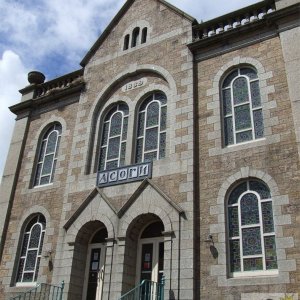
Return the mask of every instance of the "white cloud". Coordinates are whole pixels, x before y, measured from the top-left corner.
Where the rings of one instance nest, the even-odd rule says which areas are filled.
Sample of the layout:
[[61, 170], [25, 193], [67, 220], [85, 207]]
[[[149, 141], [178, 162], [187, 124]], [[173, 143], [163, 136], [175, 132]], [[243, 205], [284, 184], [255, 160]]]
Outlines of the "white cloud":
[[[34, 0], [29, 5], [27, 1], [18, 1], [4, 0], [0, 2], [0, 17], [1, 21], [0, 34], [5, 35], [6, 42], [20, 50], [20, 54], [23, 59], [41, 60], [46, 56], [52, 54], [63, 54], [66, 60], [64, 64], [79, 64], [82, 54], [93, 44], [102, 29], [102, 31], [126, 0], [71, 0], [67, 1], [55, 0], [42, 0], [38, 1]], [[169, 0], [169, 2], [183, 10], [199, 20], [207, 20], [225, 13], [256, 2], [258, 0], [228, 0], [224, 6], [224, 0], [203, 1], [185, 0]]]
[[124, 2], [124, 0], [116, 0], [112, 1], [102, 0], [71, 0], [67, 1], [55, 0], [48, 0], [34, 1], [29, 5], [24, 1], [15, 1], [5, 0], [0, 2], [0, 15], [1, 23], [0, 32], [5, 38], [5, 42], [20, 50], [20, 54], [23, 59], [41, 61], [48, 55], [64, 55], [65, 59], [65, 64], [76, 63], [78, 67], [81, 59], [77, 54], [87, 51], [92, 44], [114, 15]]
[[1, 143], [0, 150], [0, 179], [2, 176], [4, 165], [8, 151], [10, 141], [14, 123], [14, 115], [9, 111], [8, 107], [16, 103], [20, 100], [20, 95], [18, 90], [26, 85], [27, 79], [26, 81], [27, 72], [28, 72], [17, 54], [9, 50], [4, 52], [2, 57], [0, 60], [0, 80], [1, 84], [0, 95], [0, 105], [1, 103], [0, 112], [0, 139]]

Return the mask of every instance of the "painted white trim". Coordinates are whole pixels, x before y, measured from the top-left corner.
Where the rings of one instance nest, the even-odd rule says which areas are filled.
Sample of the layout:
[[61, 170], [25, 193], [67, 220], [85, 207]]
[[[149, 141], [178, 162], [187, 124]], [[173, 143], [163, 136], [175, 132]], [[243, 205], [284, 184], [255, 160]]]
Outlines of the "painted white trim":
[[274, 270], [260, 271], [248, 271], [238, 272], [230, 273], [229, 272], [230, 278], [238, 278], [245, 277], [250, 278], [248, 277], [266, 276], [277, 276], [279, 273], [278, 269]]
[[31, 287], [33, 288], [37, 286], [39, 284], [36, 282], [28, 282], [26, 283], [22, 282], [18, 282], [17, 284], [16, 282], [16, 287]]
[[90, 264], [91, 254], [92, 249], [100, 249], [101, 253], [100, 254], [100, 259], [99, 264], [100, 268], [100, 283], [97, 288], [96, 296], [96, 300], [100, 300], [102, 299], [103, 287], [104, 277], [101, 276], [105, 274], [104, 266], [105, 268], [105, 260], [106, 248], [104, 244], [102, 243], [97, 243], [88, 245], [87, 256], [85, 271], [84, 283], [83, 288], [82, 296], [82, 300], [86, 300], [87, 288], [88, 287], [89, 271]]
[[36, 189], [43, 187], [49, 186], [53, 185], [53, 182], [45, 184], [43, 184], [34, 186], [33, 188]]
[[[142, 156], [140, 162], [145, 162], [145, 154], [150, 153], [156, 152], [156, 160], [160, 160], [161, 141], [160, 143], [161, 134], [165, 133], [167, 135], [167, 128], [161, 130], [162, 112], [162, 107], [166, 107], [167, 110], [167, 96], [164, 94], [166, 98], [166, 103], [164, 104], [159, 100], [155, 98], [156, 93], [161, 93], [160, 91], [154, 92], [153, 91], [152, 95], [152, 99], [146, 106], [142, 111], [140, 108], [143, 104], [147, 100], [149, 96], [140, 103], [138, 113], [136, 117], [137, 118], [136, 122], [135, 153], [135, 162], [138, 163], [137, 154], [137, 146], [138, 140], [142, 140], [143, 143], [141, 151]], [[145, 151], [146, 139], [146, 130], [156, 128], [157, 128], [157, 147], [153, 149]], [[158, 119], [158, 123], [155, 125], [147, 126], [148, 114], [148, 110], [149, 106], [154, 103], [157, 103], [159, 107]], [[143, 129], [143, 133], [138, 136], [139, 119], [141, 114], [144, 114]], [[166, 135], [165, 142], [165, 153], [166, 151], [166, 145], [167, 137]]]
[[[141, 260], [142, 251], [142, 248], [143, 244], [153, 244], [152, 263], [152, 268], [151, 281], [158, 282], [158, 277], [159, 272], [158, 268], [159, 256], [159, 245], [160, 243], [164, 243], [164, 238], [163, 236], [161, 237], [147, 238], [143, 239], [139, 239], [138, 244], [137, 258], [136, 273], [136, 284], [140, 284], [141, 267], [142, 258]], [[143, 232], [143, 231], [144, 230], [140, 231]]]
[[[266, 264], [265, 247], [264, 236], [273, 236], [276, 240], [274, 219], [273, 210], [273, 203], [272, 198], [265, 199], [261, 199], [260, 195], [254, 190], [250, 189], [249, 178], [246, 182], [247, 186], [247, 190], [245, 192], [241, 193], [236, 203], [232, 204], [227, 203], [226, 208], [227, 220], [227, 245], [229, 277], [254, 276], [278, 274], [278, 270], [274, 273], [275, 269], [269, 270], [266, 269]], [[241, 216], [242, 215], [241, 208], [241, 200], [243, 196], [250, 193], [255, 195], [257, 199], [258, 210], [259, 216], [259, 223], [247, 225], [242, 225]], [[261, 247], [261, 254], [253, 255], [243, 255], [243, 251], [242, 230], [246, 228], [253, 228], [258, 227], [260, 231]], [[230, 240], [239, 240], [240, 256], [240, 265], [241, 271], [237, 272], [230, 272], [230, 260], [231, 256], [230, 249]], [[274, 231], [272, 232], [264, 233], [263, 224], [262, 203], [271, 202], [272, 204], [272, 212]], [[229, 222], [228, 209], [231, 207], [238, 207], [239, 236], [229, 237]], [[244, 271], [244, 259], [248, 258], [262, 258], [263, 270], [251, 271]], [[230, 196], [234, 189], [232, 189], [226, 200], [228, 202]], [[241, 183], [235, 187], [238, 187], [242, 183]]]
[[[128, 105], [123, 103], [118, 103], [109, 109], [106, 113], [106, 115], [102, 123], [102, 130], [100, 139], [99, 156], [98, 162], [97, 169], [100, 169], [100, 165], [101, 153], [105, 147], [105, 149], [104, 168], [100, 170], [106, 170], [107, 168], [107, 164], [110, 162], [117, 161], [117, 167], [121, 167], [121, 158], [122, 152], [121, 154], [122, 144], [126, 143], [125, 144], [125, 151], [126, 153], [127, 141], [128, 131], [129, 109]], [[110, 137], [111, 131], [112, 119], [117, 113], [121, 113], [122, 117], [121, 122], [121, 129], [120, 134], [115, 135]], [[108, 159], [108, 154], [110, 142], [112, 139], [116, 138], [119, 137], [120, 139], [119, 143], [118, 156], [117, 158]], [[107, 140], [105, 144], [103, 144], [103, 138], [105, 133], [104, 131], [105, 127], [104, 124], [108, 124]], [[123, 140], [124, 126], [124, 121], [126, 117], [127, 119], [127, 129], [126, 136]], [[127, 114], [120, 108], [120, 104], [125, 105], [127, 106], [128, 110]], [[111, 115], [109, 119], [106, 119], [107, 114], [108, 114], [113, 110], [115, 110]]]
[[[259, 84], [259, 79], [257, 74], [257, 78], [252, 79], [245, 75], [241, 74], [241, 68], [247, 68], [251, 69], [257, 73], [257, 71], [250, 67], [243, 66], [239, 66], [239, 67], [230, 71], [224, 79], [223, 83], [230, 74], [236, 70], [237, 74], [231, 81], [229, 85], [225, 87], [221, 87], [221, 91], [220, 95], [221, 101], [221, 107], [222, 107], [221, 111], [223, 127], [222, 129], [223, 133], [223, 141], [224, 147], [227, 147], [238, 144], [245, 143], [245, 142], [236, 142], [237, 134], [239, 133], [251, 131], [251, 141], [256, 140], [255, 135], [255, 130], [253, 113], [258, 110], [262, 110], [262, 103], [257, 107], [253, 107], [253, 102], [251, 92], [251, 83], [256, 82]], [[233, 84], [238, 78], [243, 78], [247, 81], [248, 95], [248, 101], [236, 104], [234, 102], [233, 92], [234, 92]], [[238, 130], [236, 129], [235, 110], [238, 106], [249, 105], [249, 110], [251, 126], [247, 128]], [[225, 144], [227, 134], [225, 131], [225, 120], [229, 118], [233, 119], [232, 120], [233, 138], [233, 144]], [[224, 115], [224, 100], [223, 91], [228, 90], [230, 91], [231, 114]], [[262, 117], [262, 123], [263, 121], [263, 115]], [[245, 141], [248, 142], [250, 141]]]

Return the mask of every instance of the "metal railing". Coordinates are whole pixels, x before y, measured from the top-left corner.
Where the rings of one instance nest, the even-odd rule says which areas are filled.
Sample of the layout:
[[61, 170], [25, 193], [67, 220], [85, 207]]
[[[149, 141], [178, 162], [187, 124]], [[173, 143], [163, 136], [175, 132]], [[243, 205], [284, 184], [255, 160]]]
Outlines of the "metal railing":
[[63, 283], [59, 286], [52, 285], [44, 283], [37, 284], [37, 286], [35, 287], [14, 297], [11, 297], [10, 300], [62, 300], [63, 291], [64, 287], [64, 282], [61, 282]]
[[119, 300], [164, 300], [164, 278], [162, 278], [161, 283], [159, 283], [147, 280], [143, 280], [140, 284], [119, 298]]

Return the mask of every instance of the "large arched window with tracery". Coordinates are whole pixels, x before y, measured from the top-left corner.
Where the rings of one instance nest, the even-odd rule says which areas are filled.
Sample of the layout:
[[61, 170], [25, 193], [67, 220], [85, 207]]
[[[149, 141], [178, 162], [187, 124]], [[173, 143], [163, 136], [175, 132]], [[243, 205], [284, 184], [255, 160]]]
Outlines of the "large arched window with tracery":
[[262, 107], [259, 84], [257, 73], [255, 70], [249, 67], [242, 67], [233, 70], [224, 80], [222, 86], [223, 125], [224, 141], [225, 146], [241, 143], [256, 139], [262, 138], [264, 135], [264, 129]]
[[229, 272], [232, 277], [243, 276], [248, 276], [268, 274], [277, 274], [277, 261], [274, 224], [273, 216], [272, 201], [270, 191], [267, 185], [261, 181], [251, 179], [241, 183], [234, 188], [229, 195], [227, 206], [227, 213], [229, 264]]
[[127, 104], [123, 103], [119, 103], [109, 110], [104, 119], [102, 130], [102, 134], [100, 151], [99, 164], [99, 170], [113, 169], [125, 165], [126, 144], [127, 140], [128, 116], [129, 110]]
[[25, 229], [22, 240], [22, 244], [20, 252], [18, 267], [16, 279], [17, 284], [35, 282], [37, 281], [37, 279], [42, 251], [43, 244], [46, 225], [46, 221], [43, 215], [39, 214], [31, 219], [26, 226]]
[[166, 132], [167, 110], [167, 98], [165, 94], [161, 92], [155, 92], [146, 98], [142, 103], [139, 110], [138, 115], [137, 129], [136, 150], [136, 162], [143, 162], [155, 160], [165, 157], [166, 145]]
[[54, 175], [56, 166], [58, 152], [61, 136], [62, 128], [59, 123], [56, 123], [50, 127], [44, 134], [40, 143], [37, 165], [36, 166], [36, 171], [35, 175], [34, 186], [37, 186], [52, 183]]

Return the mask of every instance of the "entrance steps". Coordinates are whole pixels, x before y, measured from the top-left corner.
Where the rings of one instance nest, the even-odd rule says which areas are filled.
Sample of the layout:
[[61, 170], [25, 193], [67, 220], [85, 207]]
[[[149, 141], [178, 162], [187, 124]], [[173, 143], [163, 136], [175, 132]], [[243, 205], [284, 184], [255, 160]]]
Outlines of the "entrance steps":
[[119, 300], [164, 300], [164, 278], [162, 278], [161, 283], [159, 283], [147, 280], [143, 280], [141, 283], [125, 294], [120, 297]]

